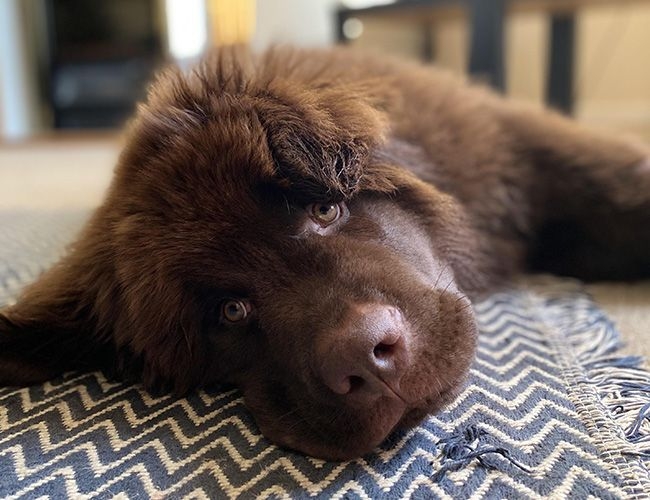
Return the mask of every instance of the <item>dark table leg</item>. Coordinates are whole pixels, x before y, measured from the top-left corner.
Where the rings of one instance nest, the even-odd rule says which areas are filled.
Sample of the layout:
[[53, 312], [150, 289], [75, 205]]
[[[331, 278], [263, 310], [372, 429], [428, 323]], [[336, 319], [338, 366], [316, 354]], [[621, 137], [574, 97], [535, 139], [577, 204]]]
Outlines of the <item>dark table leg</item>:
[[559, 14], [551, 16], [550, 33], [550, 40], [547, 75], [546, 96], [547, 104], [568, 114], [572, 113], [574, 102], [574, 66], [575, 44], [575, 15], [571, 14]]
[[504, 24], [505, 0], [469, 0], [468, 5], [470, 9], [471, 29], [471, 41], [470, 64], [469, 70], [471, 74], [485, 80], [495, 88], [503, 91], [505, 86], [504, 69]]

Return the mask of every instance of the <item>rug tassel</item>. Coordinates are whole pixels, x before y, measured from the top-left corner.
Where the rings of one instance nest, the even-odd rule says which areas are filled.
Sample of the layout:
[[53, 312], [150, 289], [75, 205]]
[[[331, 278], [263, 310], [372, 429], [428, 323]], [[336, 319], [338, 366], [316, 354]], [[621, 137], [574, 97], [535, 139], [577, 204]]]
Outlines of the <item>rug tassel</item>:
[[508, 449], [480, 442], [481, 437], [489, 435], [486, 431], [478, 426], [470, 424], [461, 432], [439, 440], [437, 444], [442, 445], [441, 452], [443, 460], [441, 466], [432, 476], [433, 482], [440, 482], [448, 472], [460, 470], [476, 459], [484, 467], [490, 469], [497, 469], [496, 465], [492, 462], [487, 462], [486, 457], [497, 455], [505, 459], [514, 466], [527, 473], [534, 472], [530, 468], [513, 458]]
[[[625, 451], [625, 455], [633, 455], [645, 460], [650, 459], [650, 372], [643, 368], [646, 359], [640, 356], [626, 355], [616, 356], [616, 352], [622, 345], [620, 334], [612, 321], [599, 310], [595, 310], [593, 299], [583, 292], [580, 298], [574, 294], [565, 301], [557, 298], [549, 299], [555, 303], [564, 302], [564, 307], [557, 307], [556, 323], [574, 347], [579, 362], [585, 371], [587, 383], [592, 384], [616, 425], [621, 429], [621, 437], [627, 441], [629, 449]], [[577, 328], [575, 318], [579, 318]]]

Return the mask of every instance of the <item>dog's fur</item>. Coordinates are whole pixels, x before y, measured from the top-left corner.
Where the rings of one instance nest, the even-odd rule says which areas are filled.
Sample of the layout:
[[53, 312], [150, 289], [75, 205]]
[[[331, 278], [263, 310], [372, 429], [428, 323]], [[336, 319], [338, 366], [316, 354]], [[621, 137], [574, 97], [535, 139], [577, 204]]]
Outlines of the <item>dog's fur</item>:
[[[0, 384], [35, 384], [67, 370], [103, 367], [125, 378], [142, 380], [147, 388], [185, 393], [193, 388], [223, 382], [238, 384], [262, 431], [275, 442], [321, 457], [341, 459], [368, 452], [398, 426], [408, 426], [452, 400], [461, 387], [474, 353], [476, 329], [468, 299], [492, 289], [516, 272], [530, 267], [585, 278], [629, 278], [650, 276], [650, 160], [645, 147], [583, 130], [560, 115], [521, 107], [436, 70], [337, 49], [329, 51], [273, 50], [256, 57], [241, 49], [223, 49], [186, 74], [172, 68], [159, 76], [133, 121], [108, 195], [66, 257], [26, 290], [16, 304], [0, 313]], [[250, 299], [250, 315], [240, 323], [224, 322], [222, 304], [230, 298]], [[311, 203], [337, 204], [342, 216], [328, 227], [314, 221]], [[388, 369], [362, 359], [364, 345], [388, 349]]]

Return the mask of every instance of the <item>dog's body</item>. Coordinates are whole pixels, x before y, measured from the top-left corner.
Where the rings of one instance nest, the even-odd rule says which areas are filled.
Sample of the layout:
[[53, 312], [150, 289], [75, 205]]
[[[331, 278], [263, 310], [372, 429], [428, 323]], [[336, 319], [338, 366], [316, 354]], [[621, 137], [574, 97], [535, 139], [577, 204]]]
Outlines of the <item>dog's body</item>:
[[531, 267], [586, 278], [650, 277], [650, 162], [647, 148], [587, 132], [558, 115], [521, 107], [434, 70], [360, 55], [352, 51], [271, 51], [257, 58], [235, 49], [220, 51], [187, 76], [171, 69], [158, 79], [132, 125], [109, 194], [67, 256], [26, 291], [16, 305], [0, 313], [0, 384], [25, 384], [41, 381], [69, 369], [103, 367], [142, 380], [148, 388], [172, 389], [179, 395], [197, 386], [225, 382], [238, 384], [263, 432], [278, 443], [324, 458], [346, 458], [367, 452], [396, 427], [410, 425], [452, 400], [461, 388], [474, 352], [476, 329], [468, 299], [495, 288], [515, 272]]

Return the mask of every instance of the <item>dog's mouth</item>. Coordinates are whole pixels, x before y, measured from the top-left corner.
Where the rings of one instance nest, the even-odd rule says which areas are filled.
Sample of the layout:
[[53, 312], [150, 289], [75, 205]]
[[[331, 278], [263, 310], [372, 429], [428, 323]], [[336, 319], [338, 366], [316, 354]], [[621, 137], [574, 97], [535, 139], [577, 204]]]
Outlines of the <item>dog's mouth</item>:
[[321, 459], [340, 461], [357, 458], [371, 452], [396, 430], [407, 430], [413, 428], [429, 415], [437, 412], [456, 398], [464, 384], [464, 378], [442, 391], [425, 396], [413, 403], [408, 403], [398, 394], [387, 392], [372, 403], [362, 408], [302, 406], [295, 406], [281, 413], [269, 408], [266, 400], [264, 408], [259, 407], [261, 400], [253, 395], [246, 394], [246, 401], [254, 416], [262, 433], [275, 444]]
[[346, 460], [362, 456], [380, 444], [398, 425], [405, 413], [406, 409], [401, 401], [393, 398], [380, 398], [370, 415], [361, 418], [348, 412], [330, 413], [318, 416], [296, 412], [294, 421], [286, 426], [278, 426], [276, 422], [266, 422], [262, 419], [257, 419], [263, 434], [278, 445], [318, 458], [330, 460]]

